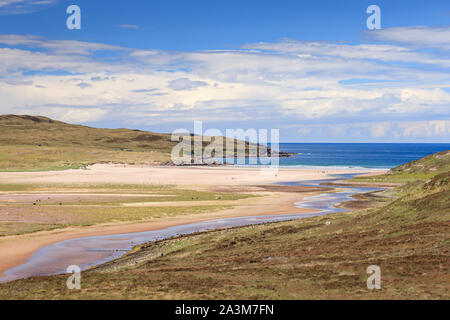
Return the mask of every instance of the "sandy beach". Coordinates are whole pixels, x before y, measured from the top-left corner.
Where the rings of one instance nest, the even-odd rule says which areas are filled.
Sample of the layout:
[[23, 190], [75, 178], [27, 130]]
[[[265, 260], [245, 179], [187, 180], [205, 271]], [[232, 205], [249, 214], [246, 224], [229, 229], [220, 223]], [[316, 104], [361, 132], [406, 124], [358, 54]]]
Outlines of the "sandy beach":
[[[144, 167], [117, 165], [93, 165], [87, 170], [74, 170], [51, 172], [26, 172], [0, 173], [0, 182], [5, 183], [38, 184], [42, 183], [49, 184], [106, 184], [110, 183], [119, 184], [168, 184], [183, 188], [190, 188], [198, 190], [215, 190], [252, 193], [259, 189], [259, 197], [243, 199], [230, 202], [234, 208], [208, 213], [203, 213], [159, 219], [149, 222], [129, 222], [111, 223], [82, 227], [71, 227], [49, 231], [43, 231], [21, 235], [5, 236], [0, 238], [0, 274], [13, 267], [22, 264], [39, 248], [64, 240], [90, 236], [118, 234], [162, 229], [167, 227], [221, 218], [245, 216], [304, 213], [313, 211], [296, 208], [294, 203], [301, 201], [305, 197], [315, 193], [311, 190], [291, 190], [272, 188], [261, 191], [261, 187], [275, 182], [313, 180], [326, 178], [329, 174], [365, 172], [361, 170], [329, 170], [281, 168], [276, 175], [263, 175], [258, 168], [208, 167]], [[132, 204], [139, 207], [162, 205], [157, 202]], [[6, 192], [2, 196], [14, 197], [14, 193]], [[177, 205], [189, 205], [189, 203], [177, 203]], [[166, 207], [171, 203], [164, 203]]]
[[133, 184], [170, 184], [185, 187], [224, 186], [241, 185], [250, 185], [290, 181], [322, 179], [331, 174], [360, 173], [367, 173], [370, 169], [316, 169], [280, 168], [275, 174], [268, 174], [258, 168], [233, 167], [229, 166], [209, 167], [159, 167], [124, 165], [96, 164], [85, 170], [77, 170], [34, 172], [0, 172], [0, 182], [5, 183], [91, 183], [95, 184], [106, 183]]

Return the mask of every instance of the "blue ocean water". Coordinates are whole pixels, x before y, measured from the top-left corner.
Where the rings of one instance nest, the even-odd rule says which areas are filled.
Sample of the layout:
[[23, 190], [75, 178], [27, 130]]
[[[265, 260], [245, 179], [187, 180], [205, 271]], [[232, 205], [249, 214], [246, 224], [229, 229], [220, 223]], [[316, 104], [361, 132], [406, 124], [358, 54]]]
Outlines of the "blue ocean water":
[[[431, 154], [443, 151], [450, 150], [450, 143], [279, 143], [279, 149], [284, 152], [294, 153], [293, 156], [279, 159], [279, 166], [297, 166], [320, 167], [357, 168], [384, 169], [391, 168], [411, 161], [416, 160]], [[236, 164], [236, 159], [229, 159], [225, 162]], [[245, 161], [247, 165], [249, 161], [247, 158]]]
[[345, 167], [382, 168], [391, 168], [411, 161], [416, 160], [431, 154], [443, 151], [450, 150], [450, 143], [280, 143], [279, 150], [296, 154], [288, 158], [280, 158], [280, 166], [296, 166]]

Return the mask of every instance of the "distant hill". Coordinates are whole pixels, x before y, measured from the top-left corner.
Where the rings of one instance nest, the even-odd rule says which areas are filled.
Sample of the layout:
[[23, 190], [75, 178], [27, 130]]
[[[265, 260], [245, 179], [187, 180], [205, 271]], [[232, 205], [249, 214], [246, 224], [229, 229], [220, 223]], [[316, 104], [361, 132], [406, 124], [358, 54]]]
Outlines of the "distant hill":
[[65, 123], [41, 116], [0, 115], [0, 129], [2, 133], [0, 136], [0, 144], [5, 145], [18, 145], [61, 146], [66, 147], [71, 145], [76, 146], [92, 147], [112, 150], [123, 149], [131, 149], [135, 151], [153, 151], [170, 152], [171, 148], [178, 142], [172, 142], [169, 134], [160, 134], [152, 132], [126, 129], [103, 129]]
[[[58, 170], [72, 168], [79, 168], [93, 163], [106, 162], [155, 165], [159, 164], [170, 163], [170, 151], [179, 142], [171, 141], [171, 135], [138, 130], [124, 129], [109, 129], [95, 128], [79, 125], [70, 124], [41, 116], [15, 115], [0, 115], [0, 171]], [[245, 142], [247, 152], [250, 143]], [[235, 145], [238, 140], [234, 140]]]

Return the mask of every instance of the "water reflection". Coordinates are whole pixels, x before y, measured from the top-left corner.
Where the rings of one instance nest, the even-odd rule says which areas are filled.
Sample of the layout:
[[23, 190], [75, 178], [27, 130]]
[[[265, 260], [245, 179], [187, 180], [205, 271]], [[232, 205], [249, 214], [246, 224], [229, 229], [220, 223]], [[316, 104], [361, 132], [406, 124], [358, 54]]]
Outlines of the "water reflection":
[[[165, 229], [134, 233], [87, 237], [62, 241], [40, 249], [36, 252], [32, 256], [26, 263], [6, 271], [4, 276], [0, 281], [4, 282], [27, 277], [65, 273], [66, 268], [70, 265], [79, 265], [82, 270], [118, 258], [132, 249], [136, 245], [152, 241], [165, 239], [174, 236], [216, 229], [283, 221], [306, 218], [347, 211], [343, 209], [334, 207], [342, 202], [354, 200], [351, 196], [357, 193], [373, 191], [378, 189], [373, 188], [333, 187], [342, 190], [334, 193], [323, 193], [319, 195], [308, 197], [295, 204], [299, 208], [317, 209], [321, 211], [310, 213], [280, 215], [227, 218], [170, 227]], [[340, 175], [333, 179], [280, 183], [282, 185], [323, 186], [322, 183], [335, 181], [344, 178], [349, 178], [353, 175]]]

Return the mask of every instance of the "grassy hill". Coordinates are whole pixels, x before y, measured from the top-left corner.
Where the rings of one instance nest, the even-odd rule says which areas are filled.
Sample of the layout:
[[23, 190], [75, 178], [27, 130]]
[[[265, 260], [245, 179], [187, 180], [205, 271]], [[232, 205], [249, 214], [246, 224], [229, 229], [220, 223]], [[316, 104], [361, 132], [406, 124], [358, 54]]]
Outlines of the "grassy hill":
[[450, 171], [450, 150], [448, 150], [427, 156], [421, 159], [407, 163], [391, 169], [387, 174], [370, 177], [358, 177], [351, 179], [352, 181], [369, 182], [393, 182], [402, 183], [412, 181], [424, 181], [429, 179], [438, 174]]
[[432, 174], [450, 171], [450, 150], [449, 150], [427, 156], [421, 159], [407, 163], [391, 169], [391, 174], [401, 173], [416, 174]]
[[[93, 163], [106, 162], [137, 164], [159, 164], [170, 161], [170, 153], [172, 149], [178, 142], [171, 141], [171, 135], [138, 130], [122, 129], [103, 129], [65, 123], [40, 116], [12, 115], [0, 115], [0, 171], [9, 171], [58, 170], [73, 168], [79, 168]], [[245, 142], [247, 152], [250, 143]]]
[[[450, 259], [450, 171], [437, 173], [447, 166], [448, 153], [441, 153], [392, 170], [401, 172], [403, 179], [411, 181], [385, 193], [383, 203], [376, 208], [293, 221], [209, 232], [145, 244], [132, 253], [82, 275], [82, 289], [78, 291], [67, 291], [65, 284], [68, 275], [35, 278], [0, 284], [0, 299], [207, 299], [211, 298], [220, 299], [450, 299], [450, 273], [448, 263]], [[369, 276], [366, 271], [369, 265], [378, 265], [381, 270], [381, 290], [368, 290], [366, 284]], [[425, 182], [416, 180], [417, 171], [431, 178]], [[422, 165], [430, 165], [426, 170]]]
[[148, 151], [149, 149], [162, 152], [170, 152], [171, 147], [177, 143], [170, 141], [170, 135], [137, 130], [121, 129], [102, 129], [70, 124], [50, 119], [50, 118], [39, 116], [2, 115], [0, 118], [0, 123], [2, 134], [0, 137], [0, 144], [5, 145], [25, 145], [42, 146], [46, 147], [53, 146], [63, 147], [72, 146], [76, 147], [79, 146], [112, 150], [121, 149], [132, 149], [135, 151]]

